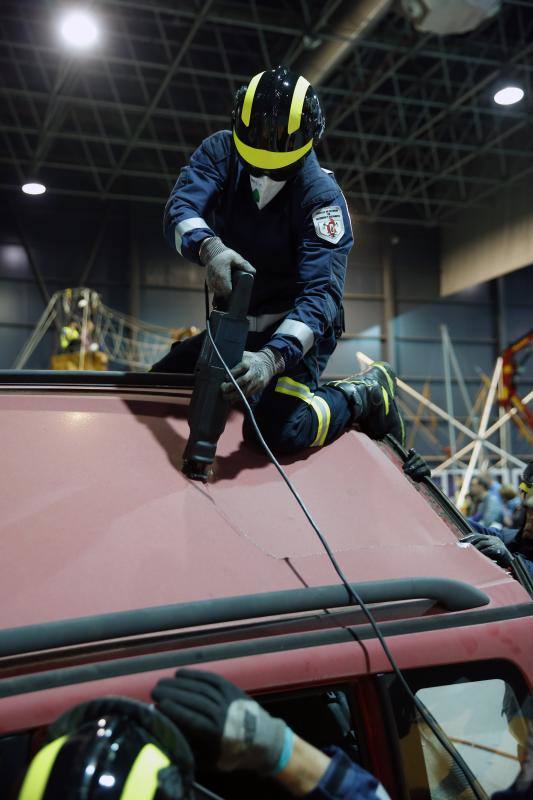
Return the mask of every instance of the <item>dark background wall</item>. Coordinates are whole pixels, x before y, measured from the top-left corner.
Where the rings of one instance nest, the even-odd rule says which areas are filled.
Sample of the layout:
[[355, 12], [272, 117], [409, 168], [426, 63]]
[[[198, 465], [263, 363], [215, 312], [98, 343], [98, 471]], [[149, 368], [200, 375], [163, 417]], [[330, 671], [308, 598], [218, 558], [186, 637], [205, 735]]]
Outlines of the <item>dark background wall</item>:
[[[100, 293], [106, 305], [162, 326], [201, 325], [204, 313], [202, 270], [173, 253], [162, 239], [161, 209], [158, 205], [102, 204], [70, 198], [44, 197], [30, 198], [13, 195], [0, 216], [0, 368], [10, 368], [43, 311], [46, 295], [69, 286], [88, 285]], [[472, 398], [481, 386], [481, 373], [491, 376], [496, 356], [503, 347], [533, 326], [533, 266], [529, 266], [490, 283], [480, 285], [444, 299], [439, 299], [439, 238], [434, 229], [378, 226], [355, 222], [356, 244], [351, 254], [345, 290], [346, 333], [328, 367], [327, 376], [341, 376], [357, 370], [356, 352], [360, 350], [373, 358], [389, 358], [404, 379], [420, 392], [429, 379], [431, 397], [439, 406], [446, 407], [441, 337], [441, 326], [446, 324]], [[47, 368], [53, 343], [49, 335], [34, 354], [27, 367]], [[533, 358], [519, 381], [525, 390], [533, 385]], [[417, 437], [415, 444], [426, 454], [438, 455], [425, 437]], [[467, 413], [456, 389], [454, 396], [456, 414], [463, 419]], [[526, 441], [515, 436], [512, 449], [521, 454], [528, 452]], [[35, 269], [41, 274], [44, 286], [39, 287]], [[443, 423], [439, 422], [440, 436], [444, 436]]]

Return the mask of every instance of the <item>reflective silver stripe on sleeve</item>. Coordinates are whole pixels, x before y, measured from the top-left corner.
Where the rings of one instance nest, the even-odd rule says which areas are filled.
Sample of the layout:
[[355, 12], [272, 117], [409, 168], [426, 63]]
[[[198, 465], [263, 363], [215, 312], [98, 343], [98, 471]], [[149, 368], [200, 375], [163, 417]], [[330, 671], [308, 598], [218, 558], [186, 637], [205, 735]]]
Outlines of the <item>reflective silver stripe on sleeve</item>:
[[296, 320], [289, 319], [285, 319], [281, 325], [276, 329], [275, 334], [286, 335], [294, 337], [301, 343], [304, 355], [310, 350], [314, 343], [314, 334], [311, 328], [306, 324]]
[[181, 254], [181, 247], [183, 235], [187, 232], [194, 229], [203, 229], [201, 228], [209, 229], [209, 224], [202, 218], [198, 217], [194, 217], [182, 221], [175, 226], [175, 246], [177, 251]]
[[247, 317], [249, 324], [249, 331], [254, 332], [262, 332], [272, 325], [285, 317], [290, 312], [285, 311], [280, 313], [266, 314], [255, 316], [249, 316]]

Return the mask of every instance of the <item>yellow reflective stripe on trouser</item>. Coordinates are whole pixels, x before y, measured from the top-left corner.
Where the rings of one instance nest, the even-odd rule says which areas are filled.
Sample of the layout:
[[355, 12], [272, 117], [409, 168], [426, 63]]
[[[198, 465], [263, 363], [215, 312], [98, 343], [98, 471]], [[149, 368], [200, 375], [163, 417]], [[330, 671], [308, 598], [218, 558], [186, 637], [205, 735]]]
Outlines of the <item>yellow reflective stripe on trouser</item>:
[[159, 770], [169, 765], [170, 760], [159, 748], [152, 744], [147, 744], [140, 751], [131, 768], [126, 781], [122, 792], [120, 796], [120, 800], [152, 800], [157, 792], [158, 786], [158, 780], [157, 778]]
[[264, 71], [254, 76], [253, 76], [249, 83], [245, 96], [241, 113], [241, 121], [248, 127], [250, 123], [251, 112], [253, 100], [260, 79], [264, 73]]
[[64, 736], [53, 741], [40, 750], [33, 759], [27, 772], [20, 792], [18, 796], [18, 800], [41, 800], [46, 789], [49, 777], [59, 751], [68, 737]]
[[304, 101], [307, 90], [310, 84], [303, 76], [300, 76], [296, 84], [291, 102], [288, 125], [288, 133], [289, 135], [298, 130], [300, 126], [303, 106]]
[[318, 428], [316, 436], [310, 446], [323, 446], [329, 429], [331, 417], [330, 409], [325, 399], [312, 393], [306, 385], [299, 383], [288, 377], [281, 377], [277, 382], [275, 392], [295, 397], [301, 400], [312, 407], [317, 417], [318, 423]]

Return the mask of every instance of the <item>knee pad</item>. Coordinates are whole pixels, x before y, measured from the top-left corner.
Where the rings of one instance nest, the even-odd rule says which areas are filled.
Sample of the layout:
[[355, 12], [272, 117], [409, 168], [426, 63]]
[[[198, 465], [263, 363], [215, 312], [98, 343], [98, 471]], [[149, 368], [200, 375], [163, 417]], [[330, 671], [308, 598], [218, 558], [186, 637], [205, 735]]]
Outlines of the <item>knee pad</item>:
[[[276, 424], [276, 420], [268, 420], [256, 419], [259, 429], [267, 444], [274, 454], [291, 454], [302, 450], [302, 444], [298, 441], [298, 437], [294, 435], [294, 431], [283, 424]], [[243, 422], [243, 439], [251, 446], [264, 452], [264, 450], [258, 438], [255, 430], [247, 415]]]

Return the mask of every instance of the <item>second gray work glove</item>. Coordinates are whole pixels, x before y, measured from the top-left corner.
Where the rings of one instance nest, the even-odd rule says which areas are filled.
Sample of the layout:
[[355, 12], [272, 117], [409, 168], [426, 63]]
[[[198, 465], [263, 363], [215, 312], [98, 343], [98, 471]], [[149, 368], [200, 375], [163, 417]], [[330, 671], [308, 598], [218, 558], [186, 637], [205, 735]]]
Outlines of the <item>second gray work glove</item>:
[[272, 774], [278, 769], [289, 739], [289, 746], [292, 750], [293, 733], [282, 719], [274, 718], [257, 703], [235, 685], [214, 673], [191, 669], [179, 669], [173, 678], [160, 679], [151, 695], [162, 712], [168, 716], [186, 736], [194, 751], [205, 764], [226, 771], [237, 769], [253, 770], [265, 774]]
[[[284, 371], [285, 367], [284, 359], [279, 352], [273, 348], [266, 347], [257, 352], [244, 351], [242, 361], [230, 371], [246, 398], [263, 391], [275, 375], [279, 374]], [[233, 383], [228, 381], [221, 384], [221, 388], [227, 400], [234, 402], [239, 399], [239, 395]]]
[[232, 271], [239, 270], [255, 274], [255, 270], [251, 264], [235, 251], [225, 245], [219, 237], [209, 237], [202, 242], [199, 252], [200, 261], [206, 268], [206, 280], [208, 288], [216, 297], [224, 298], [230, 295], [232, 290]]

